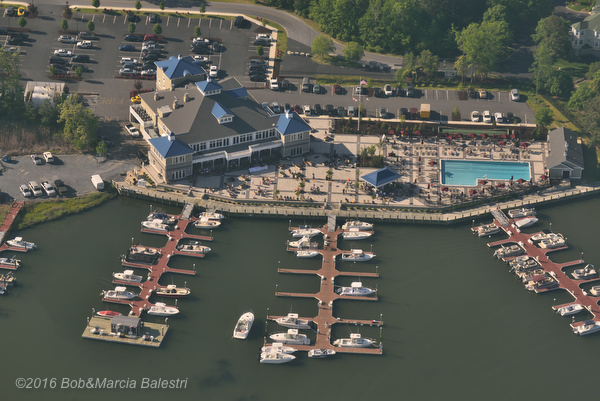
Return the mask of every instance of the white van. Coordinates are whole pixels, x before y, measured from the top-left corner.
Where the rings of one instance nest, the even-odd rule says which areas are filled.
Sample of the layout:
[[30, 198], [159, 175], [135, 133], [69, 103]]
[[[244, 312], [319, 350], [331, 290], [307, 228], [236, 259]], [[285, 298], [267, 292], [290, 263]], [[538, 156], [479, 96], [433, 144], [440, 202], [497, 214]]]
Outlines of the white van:
[[306, 116], [310, 116], [312, 114], [311, 109], [309, 105], [304, 105], [303, 107], [303, 111]]

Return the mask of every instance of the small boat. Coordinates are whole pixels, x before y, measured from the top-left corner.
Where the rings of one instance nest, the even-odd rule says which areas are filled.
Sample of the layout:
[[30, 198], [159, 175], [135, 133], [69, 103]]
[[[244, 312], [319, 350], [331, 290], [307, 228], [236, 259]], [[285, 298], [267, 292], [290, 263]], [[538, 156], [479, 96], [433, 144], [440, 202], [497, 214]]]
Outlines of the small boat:
[[163, 223], [162, 220], [158, 219], [148, 221], [144, 221], [141, 223], [144, 228], [152, 230], [157, 231], [165, 232], [170, 230], [170, 226], [166, 224]]
[[108, 310], [102, 310], [104, 311], [99, 311], [98, 310], [97, 315], [107, 317], [121, 316], [122, 314], [119, 312]]
[[517, 273], [517, 276], [522, 279], [522, 282], [525, 283], [529, 282], [532, 278], [536, 276], [542, 275], [546, 272], [545, 271], [544, 269], [539, 268], [537, 269], [529, 269], [525, 272]]
[[541, 248], [552, 249], [566, 246], [566, 241], [561, 237], [557, 237], [559, 238], [551, 239], [544, 239], [540, 241], [537, 245]]
[[574, 303], [576, 304], [570, 304], [556, 309], [556, 312], [562, 316], [569, 316], [578, 313], [584, 309], [584, 307], [580, 304]]
[[355, 220], [348, 220], [343, 226], [342, 224], [342, 229], [344, 230], [348, 230], [352, 228], [356, 228], [360, 230], [362, 230], [371, 231], [373, 228], [373, 224], [371, 223]]
[[28, 250], [36, 249], [36, 245], [32, 242], [30, 242], [24, 241], [22, 237], [14, 237], [16, 238], [6, 241], [6, 244], [14, 248], [20, 248]]
[[590, 264], [588, 264], [583, 268], [574, 270], [572, 274], [573, 278], [576, 279], [580, 280], [593, 278], [598, 277], [598, 274], [594, 266]]
[[528, 218], [524, 218], [517, 220], [514, 221], [514, 226], [520, 229], [523, 228], [528, 227], [538, 222], [538, 219], [535, 217], [526, 217]]
[[541, 232], [530, 237], [530, 241], [535, 242], [537, 242], [543, 240], [555, 240], [563, 237], [559, 234], [553, 233], [547, 233]]
[[211, 251], [211, 248], [207, 246], [201, 245], [199, 241], [194, 241], [187, 244], [178, 244], [176, 248], [178, 250], [182, 252], [197, 253], [205, 254]]
[[498, 258], [499, 259], [501, 259], [513, 256], [518, 256], [525, 252], [524, 251], [522, 247], [516, 244], [514, 244], [509, 246], [505, 247], [504, 246], [498, 249], [494, 252], [494, 256]]
[[5, 266], [3, 267], [13, 268], [15, 269], [21, 266], [21, 260], [15, 259], [15, 257], [11, 257], [13, 258], [0, 258], [0, 267]]
[[210, 220], [222, 220], [226, 217], [224, 215], [217, 212], [203, 212], [198, 216], [201, 218], [206, 218]]
[[342, 235], [344, 240], [360, 240], [368, 238], [373, 235], [372, 234], [371, 232], [363, 231], [361, 231], [357, 228], [350, 228], [349, 230], [345, 231], [344, 231]]
[[8, 290], [7, 291], [7, 286], [5, 285], [0, 284], [0, 295], [1, 295], [5, 294]]
[[364, 348], [369, 347], [373, 345], [375, 341], [371, 339], [366, 338], [362, 338], [361, 333], [351, 333], [349, 338], [341, 338], [334, 341], [333, 345], [338, 347], [357, 348]]
[[221, 225], [221, 221], [220, 220], [216, 220], [210, 219], [207, 217], [202, 217], [198, 220], [194, 221], [194, 226], [197, 228], [207, 229], [211, 229], [219, 227]]
[[538, 292], [542, 290], [548, 290], [556, 288], [560, 285], [557, 280], [548, 273], [543, 274], [531, 277], [529, 281], [525, 286], [526, 290]]
[[288, 354], [294, 353], [297, 349], [288, 346], [282, 345], [284, 344], [279, 342], [275, 342], [268, 346], [264, 346], [261, 348], [261, 352], [280, 352]]
[[253, 312], [249, 311], [241, 315], [236, 324], [233, 333], [233, 337], [239, 339], [246, 339], [251, 329], [252, 325], [254, 321], [254, 316]]
[[318, 243], [310, 241], [310, 237], [306, 236], [304, 236], [298, 240], [294, 241], [288, 241], [288, 247], [303, 249], [316, 248], [318, 247]]
[[310, 226], [303, 226], [296, 229], [290, 231], [291, 235], [295, 238], [309, 237], [310, 238], [317, 235], [321, 234], [321, 231], [315, 228], [311, 228]]
[[311, 258], [319, 255], [320, 254], [319, 251], [313, 250], [309, 250], [303, 249], [305, 250], [300, 250], [296, 251], [296, 257], [301, 258]]
[[144, 246], [133, 245], [129, 250], [125, 258], [125, 260], [133, 262], [155, 263], [160, 258], [161, 254], [159, 249], [143, 247]]
[[501, 231], [500, 227], [493, 223], [489, 223], [491, 224], [486, 224], [481, 226], [475, 227], [471, 230], [475, 233], [480, 237], [482, 237], [492, 235], [497, 233]]
[[597, 322], [593, 320], [585, 320], [582, 325], [577, 326], [573, 328], [574, 333], [580, 335], [585, 335], [600, 331], [600, 322]]
[[173, 306], [168, 306], [164, 303], [160, 302], [157, 302], [152, 306], [146, 309], [147, 314], [157, 316], [172, 316], [178, 314], [179, 312], [178, 308]]
[[507, 213], [509, 217], [509, 218], [514, 219], [518, 218], [531, 216], [535, 216], [536, 212], [535, 213], [535, 208], [520, 208], [518, 209], [513, 209], [508, 211]]
[[342, 260], [342, 261], [353, 262], [367, 261], [372, 259], [375, 255], [371, 253], [365, 253], [363, 250], [359, 249], [351, 249], [351, 252], [345, 252], [341, 254]]
[[261, 352], [260, 357], [260, 363], [269, 364], [280, 364], [290, 362], [296, 358], [294, 355], [289, 354], [275, 351], [269, 352]]
[[113, 273], [113, 278], [117, 280], [130, 282], [135, 283], [139, 283], [142, 281], [143, 277], [138, 275], [135, 275], [133, 270], [124, 270], [126, 271]]
[[600, 296], [600, 285], [595, 286], [591, 287], [590, 292], [591, 294], [596, 296]]
[[275, 322], [284, 327], [296, 329], [311, 329], [311, 320], [305, 319], [300, 319], [297, 313], [288, 313], [288, 316], [282, 317], [275, 319]]
[[367, 296], [372, 294], [376, 292], [376, 290], [362, 286], [362, 282], [352, 282], [350, 287], [339, 287], [336, 291], [339, 295], [354, 296]]
[[311, 349], [308, 353], [308, 357], [311, 358], [324, 358], [335, 355], [337, 351], [330, 349]]
[[153, 212], [148, 215], [147, 219], [148, 221], [157, 220], [162, 220], [160, 221], [164, 224], [170, 225], [173, 225], [177, 223], [177, 219], [176, 218], [165, 213], [157, 212]]
[[118, 286], [113, 290], [104, 291], [100, 294], [107, 299], [120, 300], [130, 300], [134, 299], [137, 295], [127, 290], [127, 288], [123, 286]]
[[304, 334], [299, 334], [297, 329], [288, 329], [288, 332], [283, 332], [277, 333], [270, 335], [270, 338], [275, 341], [285, 344], [306, 345], [310, 345], [310, 339]]
[[191, 291], [190, 290], [189, 288], [181, 288], [175, 287], [177, 286], [173, 284], [171, 285], [167, 285], [167, 287], [159, 288], [155, 290], [155, 294], [158, 296], [175, 297], [183, 297], [189, 295]]
[[9, 286], [13, 286], [16, 281], [16, 279], [13, 274], [12, 272], [9, 272], [5, 274], [0, 274], [0, 284], [2, 285]]

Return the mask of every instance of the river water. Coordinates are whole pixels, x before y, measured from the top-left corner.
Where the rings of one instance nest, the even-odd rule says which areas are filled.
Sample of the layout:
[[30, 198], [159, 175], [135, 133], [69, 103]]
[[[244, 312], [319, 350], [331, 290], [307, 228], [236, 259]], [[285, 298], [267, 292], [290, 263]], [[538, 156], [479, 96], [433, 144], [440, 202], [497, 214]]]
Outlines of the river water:
[[[332, 337], [347, 337], [350, 331], [377, 338], [382, 335], [384, 354], [379, 356], [341, 354], [326, 360], [309, 360], [304, 352], [287, 365], [260, 365], [257, 358], [264, 337], [266, 313], [282, 315], [292, 310], [305, 317], [317, 314], [316, 300], [275, 297], [274, 291], [316, 292], [320, 281], [316, 277], [278, 274], [277, 267], [317, 268], [319, 260], [299, 260], [285, 250], [289, 221], [230, 217], [214, 234], [213, 251], [203, 260], [177, 256], [170, 266], [188, 268], [196, 263], [197, 276], [164, 275], [162, 283], [188, 284], [193, 294], [179, 303], [182, 314], [169, 320], [170, 330], [160, 350], [81, 339], [91, 309], [108, 309], [100, 300], [99, 291], [111, 288], [111, 272], [122, 270], [119, 259], [133, 241], [150, 246], [163, 246], [166, 237], [140, 233], [139, 227], [152, 206], [143, 201], [120, 198], [88, 212], [15, 233], [39, 245], [36, 251], [20, 255], [24, 265], [16, 274], [20, 284], [0, 300], [0, 314], [2, 354], [0, 388], [5, 400], [102, 400], [111, 399], [156, 400], [180, 397], [199, 400], [324, 400], [328, 399], [433, 400], [562, 400], [575, 396], [596, 398], [595, 384], [600, 335], [577, 337], [570, 331], [570, 319], [556, 315], [551, 309], [553, 303], [569, 302], [570, 296], [561, 290], [540, 295], [527, 292], [505, 264], [493, 258], [485, 240], [471, 235], [470, 224], [450, 226], [392, 225], [376, 223], [374, 239], [353, 244], [340, 241], [340, 248], [362, 247], [378, 254], [372, 263], [341, 266], [343, 270], [374, 271], [377, 265], [381, 278], [361, 280], [369, 287], [379, 286], [379, 302], [338, 301], [333, 314], [348, 318], [385, 320], [382, 332], [372, 327], [335, 327]], [[552, 256], [557, 262], [581, 258], [582, 251], [587, 262], [600, 265], [597, 228], [600, 224], [600, 198], [588, 198], [538, 209], [539, 222], [531, 232], [546, 228], [565, 234], [571, 247]], [[237, 318], [248, 308], [256, 313], [255, 323], [248, 341], [232, 340], [231, 333]], [[73, 389], [90, 380], [125, 381], [132, 389]], [[177, 390], [141, 388], [155, 379], [185, 380]], [[18, 389], [19, 377], [37, 389]], [[324, 221], [295, 221], [291, 223], [321, 225]], [[268, 332], [281, 331], [272, 321], [267, 325]], [[180, 213], [180, 209], [161, 207], [165, 212]], [[129, 311], [123, 306], [109, 306], [112, 310]], [[349, 284], [350, 278], [336, 284]]]

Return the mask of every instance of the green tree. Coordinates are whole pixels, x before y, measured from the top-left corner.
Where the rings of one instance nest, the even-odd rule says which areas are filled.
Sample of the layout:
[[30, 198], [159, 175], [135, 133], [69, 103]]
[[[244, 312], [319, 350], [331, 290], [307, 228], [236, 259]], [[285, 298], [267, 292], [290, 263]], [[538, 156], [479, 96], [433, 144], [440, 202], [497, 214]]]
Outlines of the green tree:
[[90, 20], [89, 22], [88, 20], [87, 26], [87, 30], [90, 32], [94, 32], [95, 30], [95, 26], [94, 22]]
[[335, 50], [334, 44], [331, 38], [326, 36], [320, 35], [315, 37], [312, 43], [311, 51], [313, 55], [319, 58], [323, 58]]
[[162, 0], [159, 4], [159, 8], [162, 10], [166, 9], [165, 8], [165, 2], [163, 1]]
[[397, 72], [397, 81], [403, 81], [408, 77], [412, 76], [417, 64], [417, 60], [415, 56], [412, 52], [407, 52], [403, 57], [403, 68]]
[[108, 146], [106, 142], [107, 141], [102, 140], [100, 141], [98, 141], [98, 142], [95, 149], [97, 155], [105, 156], [108, 152]]
[[429, 50], [425, 50], [420, 53], [417, 61], [419, 66], [423, 67], [423, 72], [427, 75], [433, 75], [437, 72], [439, 65], [439, 57], [435, 55]]
[[60, 29], [63, 31], [67, 31], [68, 29], [68, 23], [67, 19], [63, 18], [61, 21], [60, 25]]
[[63, 14], [62, 12], [63, 17], [67, 19], [71, 19], [72, 17], [72, 12], [71, 8], [67, 4], [63, 10]]
[[56, 69], [54, 65], [50, 65], [49, 68], [49, 75], [52, 76], [56, 75]]
[[201, 31], [201, 27], [200, 26], [196, 26], [194, 29], [194, 36], [198, 37], [202, 35]]
[[535, 112], [535, 123], [543, 127], [547, 127], [554, 121], [553, 116], [552, 110], [548, 107], [542, 107]]
[[598, 94], [596, 97], [585, 103], [584, 112], [581, 117], [580, 120], [584, 130], [590, 134], [591, 140], [593, 146], [598, 146], [600, 143], [600, 97]]
[[153, 28], [153, 30], [154, 34], [158, 35], [162, 34], [163, 30], [162, 31], [162, 26], [159, 24], [155, 24]]
[[457, 74], [461, 76], [461, 82], [465, 83], [464, 82], [464, 78], [468, 71], [468, 64], [465, 55], [460, 55], [457, 59], [454, 64], [454, 68], [456, 69], [457, 73]]
[[128, 28], [128, 32], [131, 34], [135, 33], [136, 29], [136, 24], [132, 22], [130, 22]]
[[362, 47], [356, 42], [348, 42], [343, 50], [344, 57], [347, 61], [356, 62], [360, 61], [364, 55], [364, 51]]
[[38, 114], [41, 125], [45, 127], [52, 128], [58, 128], [58, 117], [59, 119], [58, 107], [52, 103], [47, 99], [38, 107]]
[[63, 124], [63, 137], [67, 142], [72, 143], [77, 150], [84, 151], [89, 151], [93, 149], [97, 140], [96, 134], [98, 121], [92, 110], [84, 106], [79, 95], [73, 94], [61, 104], [59, 116], [59, 122]]
[[256, 52], [258, 56], [263, 56], [264, 52], [264, 49], [262, 45], [258, 45], [256, 49]]
[[92, 0], [91, 3], [91, 4], [94, 8], [98, 9], [98, 8], [100, 5], [100, 0]]
[[3, 93], [0, 97], [0, 118], [3, 120], [9, 120], [18, 121], [23, 110], [24, 105], [23, 98], [23, 87], [20, 82], [21, 78], [20, 69], [21, 58], [20, 54], [8, 52], [0, 48], [0, 93]]
[[538, 46], [536, 52], [544, 52], [548, 54], [544, 55], [553, 63], [558, 59], [571, 59], [572, 51], [571, 37], [570, 32], [571, 30], [570, 23], [565, 19], [556, 15], [552, 15], [542, 19], [538, 22], [535, 33], [532, 37]]
[[200, 6], [200, 11], [203, 15], [204, 14], [206, 10], [206, 6], [205, 2], [202, 2]]
[[81, 66], [77, 66], [74, 71], [75, 75], [79, 78], [81, 78], [83, 73], [83, 68]]
[[22, 28], [26, 26], [27, 22], [26, 18], [22, 16], [18, 19], [18, 25]]
[[592, 84], [588, 81], [584, 81], [578, 85], [576, 91], [572, 95], [568, 102], [568, 106], [574, 108], [578, 110], [583, 110], [587, 102], [595, 98], [599, 93], [594, 89]]
[[134, 6], [136, 10], [140, 10], [142, 6], [141, 2], [139, 1], [141, 0], [136, 0], [135, 4]]

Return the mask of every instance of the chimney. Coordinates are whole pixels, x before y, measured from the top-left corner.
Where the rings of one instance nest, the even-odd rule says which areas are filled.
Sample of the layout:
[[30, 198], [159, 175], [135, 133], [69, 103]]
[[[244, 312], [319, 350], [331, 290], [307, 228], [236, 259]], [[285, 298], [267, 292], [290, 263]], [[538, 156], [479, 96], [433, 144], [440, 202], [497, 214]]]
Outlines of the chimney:
[[174, 97], [173, 101], [173, 105], [172, 106], [173, 110], [177, 109], [178, 107], [178, 102], [177, 97]]
[[175, 140], [175, 136], [171, 131], [167, 136], [169, 141], [173, 142]]
[[159, 100], [159, 96], [158, 92], [155, 91], [154, 94], [154, 101], [158, 101]]

